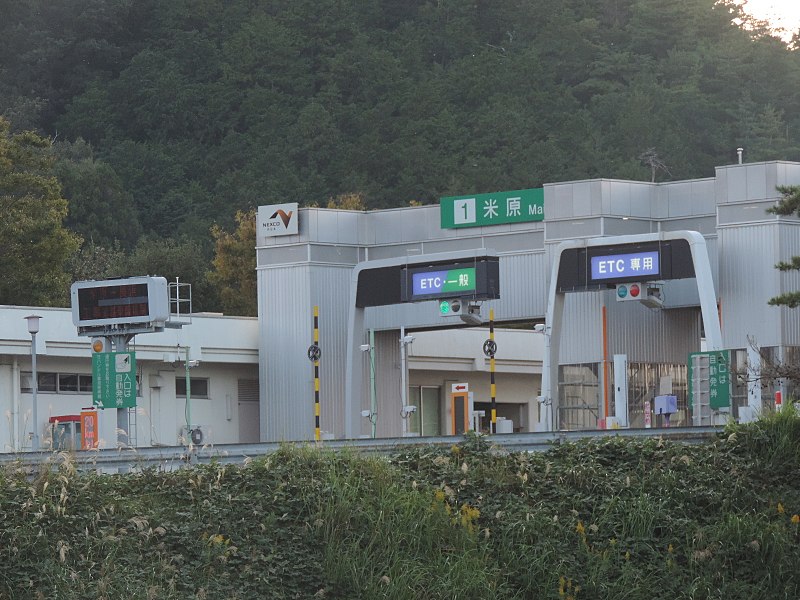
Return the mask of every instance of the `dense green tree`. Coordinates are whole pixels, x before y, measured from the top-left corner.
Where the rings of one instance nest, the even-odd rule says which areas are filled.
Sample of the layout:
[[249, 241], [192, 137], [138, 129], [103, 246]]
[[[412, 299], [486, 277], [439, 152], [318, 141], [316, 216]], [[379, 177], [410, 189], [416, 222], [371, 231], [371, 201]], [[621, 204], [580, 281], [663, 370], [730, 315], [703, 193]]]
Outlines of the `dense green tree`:
[[254, 250], [256, 243], [256, 211], [237, 212], [236, 217], [237, 226], [235, 231], [230, 233], [217, 226], [212, 227], [211, 234], [215, 241], [215, 255], [212, 262], [213, 270], [209, 275], [209, 279], [219, 292], [221, 309], [227, 314], [250, 316], [257, 316], [256, 261], [256, 255]]
[[127, 273], [126, 266], [127, 254], [116, 244], [110, 247], [100, 246], [88, 240], [71, 258], [66, 265], [72, 282], [77, 281], [109, 279], [124, 277]]
[[55, 172], [61, 184], [63, 194], [69, 204], [69, 214], [65, 222], [69, 228], [96, 245], [109, 247], [118, 242], [124, 247], [132, 248], [142, 234], [131, 194], [124, 188], [121, 180], [111, 166], [95, 159], [91, 147], [79, 138], [75, 143], [59, 142], [55, 144], [56, 157]]
[[[18, 127], [34, 128], [67, 145], [81, 138], [91, 145], [91, 158], [71, 157], [58, 167], [72, 208], [68, 224], [103, 248], [134, 245], [139, 236], [192, 240], [208, 270], [214, 242], [211, 225], [233, 232], [236, 213], [263, 203], [297, 201], [304, 205], [356, 193], [369, 209], [432, 202], [445, 195], [542, 186], [545, 182], [602, 177], [650, 179], [654, 171], [639, 158], [652, 148], [666, 169], [658, 169], [656, 181], [709, 176], [716, 165], [729, 163], [742, 145], [749, 160], [800, 159], [800, 51], [775, 38], [765, 25], [748, 18], [736, 0], [411, 0], [400, 3], [383, 0], [174, 0], [166, 3], [149, 0], [0, 0], [0, 114], [13, 115]], [[130, 229], [120, 230], [112, 219], [128, 206]]]
[[[783, 216], [792, 215], [800, 216], [800, 186], [778, 186], [777, 190], [781, 193], [782, 197], [774, 207], [767, 209], [770, 213]], [[775, 306], [786, 306], [790, 308], [797, 308], [800, 304], [800, 291], [790, 291], [770, 299], [768, 303]], [[800, 270], [800, 256], [794, 256], [788, 261], [782, 261], [775, 265], [777, 269], [783, 272], [794, 271]]]
[[210, 260], [199, 244], [186, 238], [163, 238], [143, 236], [135, 248], [123, 261], [121, 276], [141, 276], [148, 275], [165, 277], [170, 282], [178, 282], [191, 285], [192, 311], [197, 312], [215, 310], [219, 304], [216, 291], [208, 282], [208, 267]]
[[53, 158], [50, 141], [32, 132], [10, 133], [11, 126], [8, 121], [0, 117], [0, 211], [4, 217], [0, 221], [0, 292], [0, 304], [63, 306], [68, 304], [70, 280], [65, 270], [66, 262], [79, 246], [81, 239], [63, 226], [67, 215], [67, 201], [62, 197], [59, 183], [53, 173]]

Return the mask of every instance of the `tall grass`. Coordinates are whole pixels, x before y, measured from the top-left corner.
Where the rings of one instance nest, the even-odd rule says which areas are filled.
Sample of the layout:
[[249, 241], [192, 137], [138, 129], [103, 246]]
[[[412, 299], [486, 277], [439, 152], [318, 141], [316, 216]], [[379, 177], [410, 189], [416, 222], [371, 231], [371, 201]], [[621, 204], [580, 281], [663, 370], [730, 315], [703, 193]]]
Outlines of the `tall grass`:
[[286, 446], [276, 453], [241, 467], [213, 465], [166, 473], [149, 470], [121, 476], [79, 475], [67, 453], [32, 478], [12, 467], [0, 471], [0, 598], [253, 599], [337, 598], [342, 599], [549, 599], [800, 598], [800, 488], [797, 445], [799, 416], [786, 411], [751, 424], [732, 426], [716, 443], [693, 446], [650, 440], [601, 439], [556, 447], [544, 454], [509, 454], [491, 446], [490, 440], [472, 437], [451, 448], [413, 447], [386, 459]]

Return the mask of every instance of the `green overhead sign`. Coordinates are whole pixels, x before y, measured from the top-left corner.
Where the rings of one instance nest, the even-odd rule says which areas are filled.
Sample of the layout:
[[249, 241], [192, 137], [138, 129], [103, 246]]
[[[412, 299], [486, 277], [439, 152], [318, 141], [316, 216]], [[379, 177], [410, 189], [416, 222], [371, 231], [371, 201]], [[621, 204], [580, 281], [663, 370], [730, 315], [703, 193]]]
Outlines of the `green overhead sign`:
[[523, 222], [542, 221], [544, 217], [544, 191], [542, 187], [537, 189], [517, 190], [465, 196], [445, 197], [440, 199], [440, 222], [441, 228], [459, 228], [485, 226]]
[[132, 408], [136, 406], [136, 360], [134, 352], [108, 352], [93, 354], [92, 359], [93, 391], [93, 404], [102, 408]]

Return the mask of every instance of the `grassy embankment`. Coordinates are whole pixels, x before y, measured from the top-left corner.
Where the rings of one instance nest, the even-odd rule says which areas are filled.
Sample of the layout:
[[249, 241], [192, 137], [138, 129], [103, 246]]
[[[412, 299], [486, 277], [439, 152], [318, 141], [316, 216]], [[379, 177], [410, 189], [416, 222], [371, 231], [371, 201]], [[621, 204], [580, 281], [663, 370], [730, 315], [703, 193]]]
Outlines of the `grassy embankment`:
[[618, 438], [558, 446], [542, 454], [506, 454], [476, 437], [449, 449], [419, 448], [384, 459], [290, 447], [242, 467], [214, 465], [168, 473], [147, 472], [122, 476], [80, 475], [66, 456], [56, 472], [44, 472], [32, 482], [10, 469], [3, 473], [0, 488], [0, 598], [218, 599], [233, 598], [462, 598], [642, 599], [661, 598], [799, 598], [800, 586], [800, 418], [786, 410], [752, 425], [732, 427], [712, 445], [688, 446], [656, 440], [625, 440]]

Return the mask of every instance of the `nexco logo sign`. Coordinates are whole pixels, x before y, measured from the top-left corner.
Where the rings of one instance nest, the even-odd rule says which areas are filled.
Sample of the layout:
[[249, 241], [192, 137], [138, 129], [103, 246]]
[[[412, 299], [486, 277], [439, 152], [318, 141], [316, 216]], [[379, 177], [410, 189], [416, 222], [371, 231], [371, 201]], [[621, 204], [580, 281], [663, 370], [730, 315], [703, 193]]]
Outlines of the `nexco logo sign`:
[[258, 207], [257, 226], [257, 241], [267, 237], [272, 237], [284, 235], [296, 235], [298, 232], [298, 203], [286, 203], [277, 205], [263, 206]]

